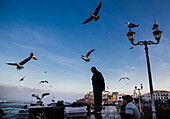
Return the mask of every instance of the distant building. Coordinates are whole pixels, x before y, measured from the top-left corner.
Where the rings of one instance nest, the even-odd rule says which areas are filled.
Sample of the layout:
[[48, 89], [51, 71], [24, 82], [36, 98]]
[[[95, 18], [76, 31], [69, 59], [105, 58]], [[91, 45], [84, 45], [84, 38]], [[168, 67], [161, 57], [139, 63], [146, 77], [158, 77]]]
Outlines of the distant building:
[[[170, 91], [164, 90], [154, 90], [153, 93], [154, 99], [155, 101], [159, 101], [161, 103], [166, 103], [167, 100], [170, 99]], [[144, 100], [146, 102], [150, 102], [151, 100], [150, 93], [147, 93], [142, 95], [142, 100]]]
[[[122, 96], [126, 95], [125, 94], [117, 92], [113, 92], [105, 91], [102, 93], [102, 98], [103, 104], [112, 104], [116, 102], [121, 103], [122, 103], [123, 99], [122, 100]], [[88, 104], [89, 103], [94, 104], [94, 96], [93, 91], [88, 92], [87, 94], [85, 94], [84, 98], [78, 100], [78, 102], [80, 102]]]

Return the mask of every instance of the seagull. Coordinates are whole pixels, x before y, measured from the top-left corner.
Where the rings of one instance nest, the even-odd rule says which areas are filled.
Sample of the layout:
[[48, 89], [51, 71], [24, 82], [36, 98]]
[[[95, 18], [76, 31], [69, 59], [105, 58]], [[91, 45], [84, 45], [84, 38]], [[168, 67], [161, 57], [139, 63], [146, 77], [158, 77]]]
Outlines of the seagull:
[[37, 60], [37, 59], [34, 55], [33, 57], [33, 53], [31, 53], [29, 57], [19, 63], [5, 63], [9, 65], [17, 66], [17, 68], [16, 66], [17, 70], [20, 70], [25, 67], [21, 66], [23, 65], [29, 61], [31, 59]]
[[47, 71], [43, 72], [46, 73], [47, 73]]
[[135, 47], [131, 47], [128, 49], [133, 49]]
[[143, 85], [141, 83], [140, 86], [141, 84], [141, 89], [143, 89]]
[[153, 26], [152, 30], [158, 29], [159, 24], [158, 24], [156, 20], [155, 23]]
[[96, 49], [92, 49], [92, 50], [88, 52], [85, 56], [83, 54], [81, 58], [87, 62], [91, 61], [90, 60], [89, 58], [88, 60], [88, 56]]
[[43, 93], [41, 97], [41, 98], [36, 94], [32, 94], [32, 97], [36, 97], [37, 100], [42, 100], [44, 96], [50, 95], [50, 93]]
[[39, 84], [42, 83], [48, 83], [48, 81], [44, 80], [46, 81], [40, 81]]
[[140, 25], [136, 25], [132, 23], [128, 22], [124, 23], [128, 25], [127, 26], [131, 29], [135, 27], [138, 27]]
[[123, 79], [131, 80], [127, 77], [123, 77], [121, 78], [120, 78], [119, 82]]
[[91, 15], [87, 20], [82, 23], [83, 24], [85, 24], [89, 22], [93, 19], [96, 21], [99, 19], [99, 14], [97, 17], [98, 12], [99, 13], [101, 6], [101, 1], [93, 14], [89, 14]]
[[25, 77], [24, 77], [20, 79], [19, 82], [24, 80]]

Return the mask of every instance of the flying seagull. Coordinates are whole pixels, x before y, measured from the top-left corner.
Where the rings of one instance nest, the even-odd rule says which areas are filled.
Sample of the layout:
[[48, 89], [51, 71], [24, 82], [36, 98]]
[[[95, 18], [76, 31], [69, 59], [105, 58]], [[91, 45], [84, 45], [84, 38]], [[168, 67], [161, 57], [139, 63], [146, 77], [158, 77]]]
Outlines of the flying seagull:
[[[98, 14], [100, 10], [101, 6], [101, 1], [93, 14], [89, 14], [91, 15], [87, 20], [82, 23], [83, 24], [85, 24], [89, 22], [93, 19], [96, 21], [99, 19], [99, 15]], [[97, 17], [97, 15], [98, 15], [98, 16]]]
[[44, 80], [46, 81], [40, 81], [39, 84], [42, 83], [48, 83], [48, 81]]
[[152, 30], [158, 29], [159, 24], [158, 24], [156, 20], [155, 23], [153, 26]]
[[37, 100], [42, 100], [44, 96], [50, 95], [50, 93], [43, 93], [41, 97], [41, 98], [36, 94], [32, 94], [32, 97], [36, 97]]
[[127, 77], [123, 77], [119, 79], [119, 82], [123, 79], [131, 80]]
[[133, 49], [135, 47], [131, 47], [128, 49]]
[[19, 82], [24, 80], [25, 77], [24, 77], [20, 79]]
[[47, 73], [47, 71], [43, 72], [46, 73]]
[[92, 50], [88, 52], [85, 56], [83, 54], [81, 58], [87, 62], [91, 61], [90, 60], [89, 58], [88, 60], [88, 56], [96, 49], [92, 49]]
[[17, 68], [16, 66], [17, 70], [20, 70], [25, 67], [21, 66], [23, 65], [29, 61], [31, 59], [37, 60], [35, 56], [34, 57], [32, 52], [29, 57], [19, 63], [5, 63], [9, 65], [17, 66]]
[[127, 26], [131, 29], [135, 27], [138, 27], [140, 25], [136, 25], [132, 23], [128, 22], [124, 23], [128, 25]]

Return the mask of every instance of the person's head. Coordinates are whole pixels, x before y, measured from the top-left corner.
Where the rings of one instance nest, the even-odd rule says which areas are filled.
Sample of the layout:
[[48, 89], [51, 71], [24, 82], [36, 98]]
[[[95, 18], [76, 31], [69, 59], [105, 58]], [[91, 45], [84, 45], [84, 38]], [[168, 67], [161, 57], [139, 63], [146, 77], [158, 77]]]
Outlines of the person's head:
[[97, 71], [96, 67], [93, 66], [91, 69], [91, 70], [93, 74], [96, 70]]
[[131, 103], [133, 99], [130, 95], [126, 95], [122, 97], [123, 99], [123, 105], [127, 105], [130, 101]]

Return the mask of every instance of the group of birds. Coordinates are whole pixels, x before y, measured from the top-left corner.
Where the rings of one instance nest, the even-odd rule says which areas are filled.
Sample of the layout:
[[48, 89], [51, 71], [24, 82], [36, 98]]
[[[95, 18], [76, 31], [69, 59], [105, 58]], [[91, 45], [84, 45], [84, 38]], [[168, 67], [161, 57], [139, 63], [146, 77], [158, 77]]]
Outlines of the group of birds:
[[[25, 64], [32, 59], [37, 60], [37, 58], [32, 54], [34, 53], [30, 53], [30, 56], [22, 61], [18, 63], [17, 62], [15, 63], [5, 63], [8, 65], [16, 66], [16, 69], [19, 70], [23, 69], [25, 67], [23, 65]], [[41, 97], [41, 98], [36, 94], [32, 94], [32, 97], [36, 97], [38, 101], [39, 100], [40, 100], [45, 96], [49, 95], [49, 93], [43, 93]], [[44, 80], [46, 81], [40, 81], [39, 84], [42, 83], [48, 83], [48, 81]], [[19, 81], [19, 82], [24, 81], [25, 77], [22, 77]], [[46, 71], [43, 73], [47, 73], [47, 71]]]
[[[87, 20], [82, 23], [83, 24], [85, 24], [93, 20], [93, 18], [95, 22], [96, 21], [99, 19], [99, 15], [98, 14], [100, 10], [102, 2], [101, 4], [101, 1], [95, 10], [93, 14], [89, 14], [91, 15]], [[91, 60], [87, 58], [89, 57], [89, 55], [96, 49], [92, 49], [92, 50], [88, 52], [85, 56], [83, 54], [81, 58], [84, 60], [86, 61], [84, 62], [88, 62]]]
[[[18, 63], [17, 62], [15, 63], [5, 63], [8, 65], [16, 66], [16, 69], [19, 70], [23, 69], [24, 67], [23, 65], [25, 64], [32, 59], [37, 60], [37, 59], [33, 54], [32, 52], [29, 57]], [[101, 6], [102, 2], [100, 2], [95, 10], [93, 14], [90, 14], [91, 16], [81, 24], [85, 24], [93, 20], [93, 18], [95, 22], [96, 21], [99, 19], [99, 15], [98, 14], [101, 8]], [[88, 58], [89, 56], [95, 49], [93, 49], [89, 51], [85, 56], [83, 55], [81, 55], [81, 57], [85, 62], [89, 62], [90, 60], [90, 58]], [[32, 94], [32, 97], [36, 97], [38, 101], [39, 100], [40, 100], [45, 96], [49, 95], [49, 93], [45, 93], [43, 94], [42, 94], [41, 98], [36, 94]], [[124, 23], [127, 24], [127, 25], [130, 30], [135, 27], [137, 27], [140, 25], [136, 25], [132, 23], [128, 22]], [[152, 30], [158, 29], [159, 24], [158, 24], [156, 20], [155, 23], [153, 26]], [[120, 78], [119, 82], [123, 79], [131, 80], [127, 77], [123, 77], [121, 78]], [[48, 83], [48, 81], [44, 80], [45, 81], [40, 81], [39, 84], [44, 83]], [[25, 77], [24, 77], [20, 79], [19, 82], [24, 80]], [[132, 49], [133, 49], [133, 47], [129, 48]], [[47, 71], [44, 72], [47, 73]]]
[[[44, 83], [50, 83], [46, 80], [42, 81], [40, 81], [39, 84]], [[24, 81], [25, 77], [22, 77], [19, 81], [19, 82]]]
[[[129, 22], [125, 22], [125, 25], [126, 23], [129, 29], [130, 30], [135, 27], [138, 27], [140, 25], [136, 25], [134, 24]], [[158, 29], [159, 25], [157, 21], [155, 21], [155, 23], [153, 25], [152, 30], [154, 30]], [[131, 47], [128, 49], [133, 49], [135, 47]]]
[[[101, 4], [101, 1], [95, 10], [93, 14], [89, 14], [91, 15], [87, 20], [82, 23], [83, 24], [85, 24], [93, 20], [93, 18], [95, 22], [96, 21], [99, 19], [99, 15], [98, 14], [100, 10], [102, 2]], [[88, 52], [85, 56], [83, 55], [82, 54], [82, 59], [86, 61], [84, 62], [88, 62], [91, 60], [87, 58], [89, 57], [88, 56], [96, 49], [92, 49], [92, 50]], [[125, 22], [126, 25], [127, 23], [127, 26], [131, 29], [135, 27], [136, 27], [140, 26], [129, 22]], [[156, 20], [155, 23], [153, 26], [152, 30], [158, 29], [159, 24], [158, 24]], [[132, 47], [128, 49], [133, 49], [133, 47]]]
[[[127, 23], [127, 26], [131, 29], [135, 27], [138, 27], [140, 25], [136, 25], [134, 24], [129, 22], [125, 22], [126, 25]], [[156, 20], [155, 23], [153, 25], [152, 30], [154, 30], [158, 29], [159, 24], [158, 23]]]

